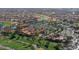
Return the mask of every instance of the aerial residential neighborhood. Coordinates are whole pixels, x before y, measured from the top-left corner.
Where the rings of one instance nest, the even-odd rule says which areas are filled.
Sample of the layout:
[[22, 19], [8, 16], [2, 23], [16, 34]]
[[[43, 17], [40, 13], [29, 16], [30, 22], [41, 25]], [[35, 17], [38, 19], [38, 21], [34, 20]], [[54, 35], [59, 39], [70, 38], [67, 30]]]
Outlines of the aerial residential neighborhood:
[[78, 50], [79, 48], [79, 9], [77, 8], [56, 8], [58, 9], [54, 8], [1, 8], [0, 11], [0, 50]]

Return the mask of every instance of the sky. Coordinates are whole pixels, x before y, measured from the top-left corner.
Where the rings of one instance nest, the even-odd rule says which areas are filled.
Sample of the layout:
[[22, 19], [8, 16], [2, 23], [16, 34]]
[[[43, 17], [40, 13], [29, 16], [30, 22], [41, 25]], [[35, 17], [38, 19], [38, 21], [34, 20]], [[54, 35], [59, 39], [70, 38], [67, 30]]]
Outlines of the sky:
[[77, 8], [79, 7], [79, 0], [0, 0], [0, 7], [3, 8], [74, 8], [72, 7]]

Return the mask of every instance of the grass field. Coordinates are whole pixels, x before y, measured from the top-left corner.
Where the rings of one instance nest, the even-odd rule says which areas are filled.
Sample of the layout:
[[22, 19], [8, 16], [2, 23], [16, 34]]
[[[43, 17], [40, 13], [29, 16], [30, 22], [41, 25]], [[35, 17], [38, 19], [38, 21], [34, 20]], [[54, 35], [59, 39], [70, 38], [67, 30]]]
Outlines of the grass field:
[[[20, 36], [16, 34], [15, 33], [13, 37], [12, 35], [7, 37], [3, 37], [1, 38], [0, 36], [0, 45], [7, 46], [5, 47], [10, 47], [11, 49], [20, 50], [39, 50], [40, 48], [46, 50], [56, 50], [57, 48], [57, 50], [61, 49], [59, 45], [60, 43], [53, 42], [47, 41], [47, 40], [36, 37], [30, 38], [32, 37]], [[36, 47], [35, 48], [35, 46], [36, 46]]]

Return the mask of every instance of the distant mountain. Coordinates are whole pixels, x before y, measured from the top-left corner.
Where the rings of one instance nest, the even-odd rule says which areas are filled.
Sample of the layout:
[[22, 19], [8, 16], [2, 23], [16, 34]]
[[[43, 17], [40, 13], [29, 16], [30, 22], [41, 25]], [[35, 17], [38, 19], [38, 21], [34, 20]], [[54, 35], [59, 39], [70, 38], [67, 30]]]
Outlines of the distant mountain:
[[57, 12], [55, 13], [60, 14], [71, 13], [74, 12], [79, 13], [79, 8], [0, 8], [0, 12]]

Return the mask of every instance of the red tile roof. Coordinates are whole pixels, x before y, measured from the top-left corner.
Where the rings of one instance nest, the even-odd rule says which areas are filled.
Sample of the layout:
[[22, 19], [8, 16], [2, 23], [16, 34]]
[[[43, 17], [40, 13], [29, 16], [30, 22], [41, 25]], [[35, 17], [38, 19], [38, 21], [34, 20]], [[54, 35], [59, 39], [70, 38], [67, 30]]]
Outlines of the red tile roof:
[[7, 20], [3, 18], [0, 18], [0, 22], [5, 21]]

